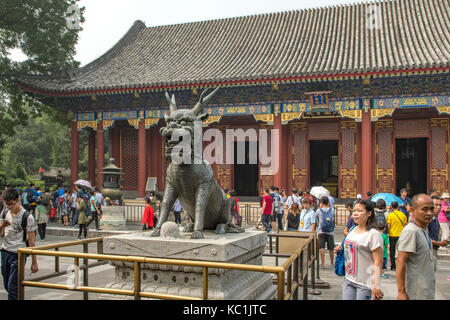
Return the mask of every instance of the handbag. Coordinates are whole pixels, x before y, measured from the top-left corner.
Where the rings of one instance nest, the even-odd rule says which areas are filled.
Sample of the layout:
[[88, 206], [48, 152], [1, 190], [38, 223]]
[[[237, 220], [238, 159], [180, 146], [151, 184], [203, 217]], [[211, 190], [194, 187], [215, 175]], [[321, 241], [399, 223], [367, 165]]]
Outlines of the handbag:
[[348, 235], [356, 226], [355, 224], [349, 231], [347, 235], [343, 240], [341, 244], [342, 249], [340, 249], [336, 255], [334, 266], [334, 271], [336, 275], [341, 276], [339, 277], [345, 276], [345, 261], [344, 244], [345, 240]]

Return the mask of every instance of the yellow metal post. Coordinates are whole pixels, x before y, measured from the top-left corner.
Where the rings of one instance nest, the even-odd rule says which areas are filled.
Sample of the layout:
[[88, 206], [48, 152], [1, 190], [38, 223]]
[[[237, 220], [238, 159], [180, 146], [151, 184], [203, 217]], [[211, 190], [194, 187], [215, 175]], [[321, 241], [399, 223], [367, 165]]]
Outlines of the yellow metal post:
[[19, 252], [18, 253], [18, 300], [23, 300], [25, 299], [24, 292], [24, 287], [22, 283], [24, 281], [25, 267], [25, 256], [23, 253]]
[[279, 272], [278, 273], [278, 279], [277, 296], [277, 300], [283, 300], [284, 296], [284, 273], [285, 272], [281, 271]]
[[207, 267], [203, 267], [203, 299], [206, 300], [208, 299], [208, 269]]
[[140, 300], [141, 282], [141, 270], [140, 263], [136, 261], [135, 260], [134, 267], [134, 299], [136, 300]]

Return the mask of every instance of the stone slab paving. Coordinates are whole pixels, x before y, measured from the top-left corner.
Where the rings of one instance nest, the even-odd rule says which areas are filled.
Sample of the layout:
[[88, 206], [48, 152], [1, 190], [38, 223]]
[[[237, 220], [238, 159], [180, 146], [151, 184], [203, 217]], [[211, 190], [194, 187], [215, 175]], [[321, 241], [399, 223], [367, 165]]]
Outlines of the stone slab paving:
[[[320, 279], [330, 284], [330, 289], [319, 289], [322, 295], [309, 295], [309, 300], [340, 300], [342, 297], [342, 285], [343, 279], [334, 275], [334, 272], [329, 264], [329, 258], [326, 252], [326, 264], [325, 268], [320, 270]], [[70, 291], [26, 287], [25, 294], [26, 299], [35, 300], [83, 300], [83, 293]], [[450, 300], [450, 260], [439, 259], [436, 275], [437, 284], [436, 287], [436, 300]], [[37, 246], [41, 245], [75, 240], [77, 229], [70, 230], [70, 228], [57, 226], [50, 224], [47, 238], [43, 241], [37, 239]], [[89, 274], [89, 285], [102, 287], [106, 284], [114, 281], [114, 267], [109, 264], [90, 269]], [[397, 292], [395, 276], [395, 273], [389, 270], [385, 273], [391, 277], [381, 281], [386, 300], [396, 299]], [[37, 276], [41, 276], [53, 272], [54, 268], [54, 257], [38, 257], [39, 269]], [[66, 284], [72, 279], [67, 275], [45, 281], [52, 283]], [[61, 265], [60, 270], [67, 270], [73, 263], [73, 259], [67, 258], [61, 258]], [[7, 300], [7, 294], [3, 287], [3, 281], [0, 281], [0, 300]], [[336, 228], [335, 242], [342, 242], [343, 236], [341, 228]], [[263, 265], [275, 265], [275, 259], [270, 257], [263, 257]], [[142, 229], [140, 225], [127, 225], [127, 232], [135, 232]], [[31, 260], [27, 259], [25, 279], [29, 279], [30, 275], [30, 266]], [[69, 251], [82, 252], [82, 246], [78, 246], [64, 249]], [[94, 300], [99, 298], [101, 294], [89, 293], [89, 299]], [[96, 253], [96, 244], [89, 244], [89, 252]], [[63, 228], [65, 232], [50, 230], [53, 228]], [[283, 264], [283, 259], [279, 259], [279, 264]], [[115, 230], [114, 234], [123, 233]], [[105, 230], [102, 235], [108, 235]], [[95, 234], [89, 233], [89, 238]], [[51, 235], [54, 231], [57, 235]], [[299, 295], [301, 298], [301, 291]]]

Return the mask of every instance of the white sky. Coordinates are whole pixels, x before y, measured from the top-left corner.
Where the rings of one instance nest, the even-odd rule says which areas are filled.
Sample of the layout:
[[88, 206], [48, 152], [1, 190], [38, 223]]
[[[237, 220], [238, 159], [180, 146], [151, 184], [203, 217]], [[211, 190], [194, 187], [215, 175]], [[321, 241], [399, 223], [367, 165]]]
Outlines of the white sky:
[[[79, 7], [86, 7], [84, 16], [86, 20], [82, 25], [83, 29], [80, 33], [79, 41], [76, 47], [77, 53], [75, 57], [83, 66], [93, 61], [112, 47], [129, 29], [136, 20], [142, 20], [147, 27], [216, 19], [249, 15], [328, 6], [354, 3], [369, 2], [367, 0], [246, 0], [80, 0], [78, 3]], [[22, 60], [20, 52], [12, 51], [12, 58], [16, 60]]]

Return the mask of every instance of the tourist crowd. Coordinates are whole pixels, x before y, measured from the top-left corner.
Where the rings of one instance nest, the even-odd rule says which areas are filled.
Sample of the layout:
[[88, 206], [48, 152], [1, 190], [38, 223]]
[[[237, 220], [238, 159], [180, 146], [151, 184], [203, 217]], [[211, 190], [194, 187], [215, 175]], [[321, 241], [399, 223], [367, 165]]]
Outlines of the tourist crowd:
[[314, 197], [308, 192], [298, 192], [295, 188], [288, 197], [283, 189], [279, 194], [277, 186], [264, 189], [264, 195], [261, 202], [261, 219], [255, 228], [262, 226], [266, 232], [275, 232], [279, 230], [317, 232], [321, 267], [325, 267], [325, 249], [328, 250], [331, 264], [337, 275], [344, 276], [343, 289], [343, 299], [359, 300], [370, 299], [383, 299], [383, 293], [380, 288], [380, 279], [390, 277], [383, 271], [388, 269], [388, 259], [390, 263], [390, 270], [395, 271], [398, 290], [398, 299], [435, 299], [435, 272], [437, 268], [437, 252], [439, 247], [448, 247], [450, 240], [450, 195], [443, 192], [440, 196], [432, 189], [429, 194], [418, 194], [409, 199], [406, 189], [402, 189], [397, 201], [391, 201], [388, 206], [384, 198], [373, 201], [371, 192], [365, 200], [359, 194], [356, 200], [345, 204], [348, 212], [346, 226], [344, 230], [344, 241], [335, 247], [334, 232], [336, 213], [334, 209], [335, 200], [330, 196]]

